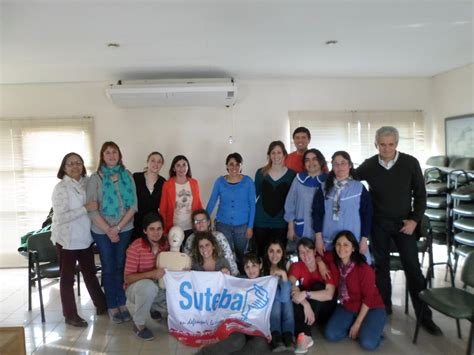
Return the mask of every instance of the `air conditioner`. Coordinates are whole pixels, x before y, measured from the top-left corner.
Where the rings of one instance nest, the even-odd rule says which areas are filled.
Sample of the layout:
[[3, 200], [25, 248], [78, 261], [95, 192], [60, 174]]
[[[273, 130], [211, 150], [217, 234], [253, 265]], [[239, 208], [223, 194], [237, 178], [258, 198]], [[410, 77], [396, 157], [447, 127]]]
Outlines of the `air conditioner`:
[[125, 81], [120, 81], [116, 84], [112, 84], [106, 91], [107, 96], [119, 107], [127, 108], [131, 108], [155, 106], [232, 106], [236, 99], [237, 87], [233, 80], [229, 78], [223, 78], [219, 79], [187, 79], [165, 80]]

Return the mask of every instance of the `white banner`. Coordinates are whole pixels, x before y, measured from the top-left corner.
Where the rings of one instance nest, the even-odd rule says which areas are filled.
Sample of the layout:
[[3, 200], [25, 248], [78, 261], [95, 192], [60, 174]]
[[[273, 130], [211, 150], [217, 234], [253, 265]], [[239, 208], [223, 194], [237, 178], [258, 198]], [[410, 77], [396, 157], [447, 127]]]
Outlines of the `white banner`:
[[269, 321], [278, 279], [270, 276], [253, 279], [238, 278], [226, 275], [221, 272], [199, 272], [195, 271], [171, 272], [166, 271], [164, 278], [166, 286], [166, 295], [168, 310], [168, 327], [171, 334], [186, 345], [195, 346], [212, 343], [224, 339], [232, 333], [236, 331], [251, 335], [262, 336], [271, 339]]

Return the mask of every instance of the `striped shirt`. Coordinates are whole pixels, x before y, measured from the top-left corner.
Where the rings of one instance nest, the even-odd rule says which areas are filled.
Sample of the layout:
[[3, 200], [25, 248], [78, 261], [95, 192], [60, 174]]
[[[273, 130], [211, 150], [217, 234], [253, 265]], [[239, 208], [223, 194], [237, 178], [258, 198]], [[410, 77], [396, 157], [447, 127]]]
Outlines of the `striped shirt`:
[[170, 249], [168, 243], [160, 246], [155, 256], [150, 247], [142, 238], [138, 238], [128, 247], [127, 251], [125, 268], [124, 272], [125, 276], [135, 273], [139, 273], [146, 272], [152, 270], [156, 268], [156, 259], [160, 252], [165, 251]]

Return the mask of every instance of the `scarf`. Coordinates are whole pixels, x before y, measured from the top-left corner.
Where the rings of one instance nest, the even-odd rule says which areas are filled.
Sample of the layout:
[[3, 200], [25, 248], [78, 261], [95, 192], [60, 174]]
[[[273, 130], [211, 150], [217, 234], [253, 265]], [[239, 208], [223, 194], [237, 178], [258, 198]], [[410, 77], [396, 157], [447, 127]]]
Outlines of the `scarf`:
[[306, 172], [302, 172], [297, 174], [297, 179], [301, 184], [305, 186], [314, 188], [315, 187], [319, 187], [322, 183], [326, 181], [327, 175], [326, 173], [322, 173], [321, 175], [313, 177], [309, 176]]
[[103, 184], [102, 188], [103, 192], [101, 211], [104, 216], [110, 216], [116, 219], [120, 218], [120, 212], [119, 197], [115, 188], [112, 178], [113, 175], [118, 174], [119, 176], [117, 183], [118, 185], [118, 190], [124, 209], [127, 210], [136, 203], [136, 198], [133, 187], [132, 179], [122, 166], [117, 165], [109, 169], [107, 166], [102, 166], [100, 170], [103, 175]]
[[346, 283], [346, 279], [350, 272], [354, 269], [355, 265], [352, 261], [347, 264], [348, 265], [343, 265], [341, 261], [340, 263], [339, 261], [338, 266], [340, 277], [338, 288], [338, 299], [339, 301], [342, 305], [347, 302], [350, 298], [348, 292]]
[[349, 178], [339, 181], [335, 178], [334, 179], [334, 186], [335, 192], [333, 206], [332, 213], [332, 217], [333, 221], [339, 221], [340, 201], [340, 195], [342, 191], [347, 185], [352, 178], [350, 176]]

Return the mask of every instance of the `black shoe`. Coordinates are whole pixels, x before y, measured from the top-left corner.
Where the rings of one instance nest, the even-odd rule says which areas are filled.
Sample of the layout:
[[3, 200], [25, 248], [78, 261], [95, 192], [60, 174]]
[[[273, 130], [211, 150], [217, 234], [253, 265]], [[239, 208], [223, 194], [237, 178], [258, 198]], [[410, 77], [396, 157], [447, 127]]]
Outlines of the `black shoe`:
[[434, 323], [432, 319], [425, 319], [420, 322], [420, 324], [426, 331], [432, 335], [436, 336], [440, 336], [443, 334], [441, 329]]
[[71, 325], [75, 327], [87, 327], [88, 325], [87, 321], [86, 321], [77, 315], [74, 317], [65, 317], [65, 323]]
[[287, 350], [282, 340], [281, 335], [279, 332], [272, 332], [271, 348], [272, 352], [279, 352]]
[[150, 313], [151, 318], [156, 321], [158, 321], [162, 320], [162, 316], [160, 312], [156, 310], [151, 310]]
[[286, 348], [286, 350], [293, 351], [294, 351], [295, 347], [294, 338], [292, 333], [290, 332], [284, 332], [282, 335], [283, 342]]

